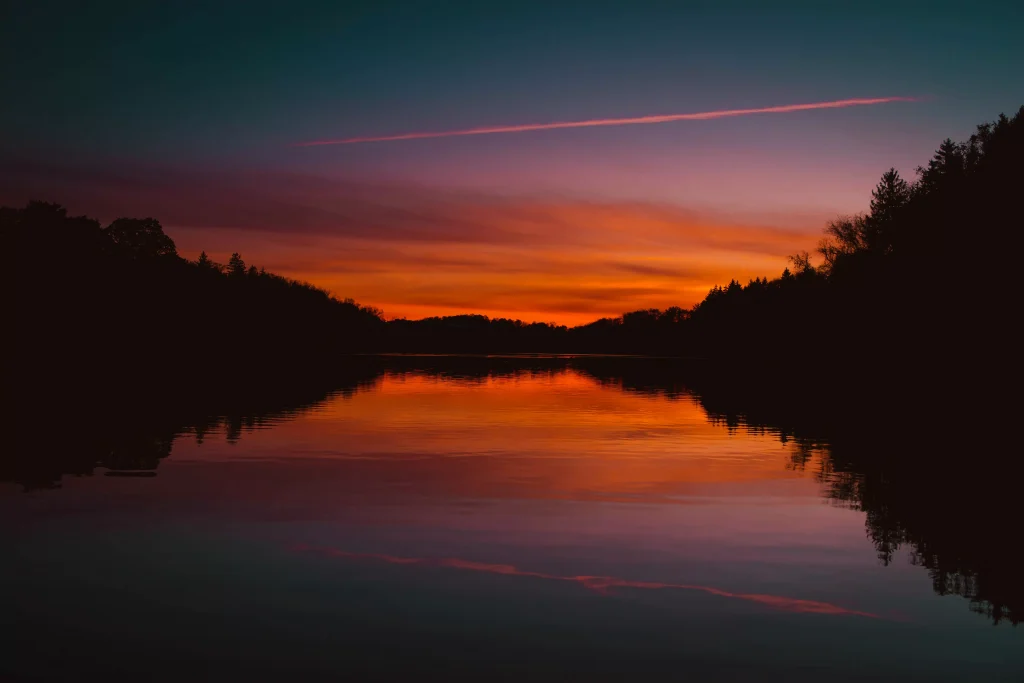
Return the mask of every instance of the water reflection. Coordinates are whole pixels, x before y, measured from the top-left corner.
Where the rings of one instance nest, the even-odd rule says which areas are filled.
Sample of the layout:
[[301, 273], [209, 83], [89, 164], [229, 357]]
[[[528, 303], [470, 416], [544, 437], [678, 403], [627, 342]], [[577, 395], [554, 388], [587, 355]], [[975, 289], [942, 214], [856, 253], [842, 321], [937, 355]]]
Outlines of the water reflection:
[[334, 548], [314, 547], [303, 544], [292, 546], [292, 551], [313, 553], [327, 557], [377, 561], [400, 565], [428, 565], [509, 576], [514, 576], [575, 583], [599, 594], [606, 595], [616, 588], [625, 588], [649, 590], [672, 590], [697, 591], [720, 597], [749, 601], [781, 610], [802, 613], [854, 616], [876, 619], [881, 617], [877, 614], [844, 608], [832, 603], [762, 594], [729, 592], [711, 586], [650, 581], [641, 581], [610, 576], [577, 575], [566, 576], [526, 570], [507, 564], [492, 564], [456, 558], [441, 558], [399, 557], [391, 555], [368, 553], [354, 553]]
[[[244, 385], [186, 381], [179, 385], [153, 387], [147, 393], [127, 393], [96, 385], [77, 395], [54, 397], [55, 406], [20, 403], [17, 410], [2, 414], [4, 432], [13, 435], [14, 446], [0, 457], [0, 481], [16, 482], [26, 490], [58, 488], [63, 477], [92, 475], [98, 467], [114, 475], [153, 472], [172, 451], [177, 439], [188, 433], [201, 443], [207, 434], [222, 432], [230, 443], [239, 440], [244, 432], [267, 428], [309, 412], [335, 396], [350, 396], [364, 386], [372, 386], [383, 374], [381, 365], [335, 367], [323, 376], [298, 382], [294, 378]], [[59, 417], [59, 425], [52, 424]]]
[[[233, 444], [262, 429], [275, 428], [245, 453], [245, 482], [217, 483], [210, 468], [187, 484], [175, 481], [172, 506], [232, 505], [284, 516], [342, 519], [372, 526], [400, 518], [407, 525], [427, 524], [472, 532], [475, 522], [432, 508], [431, 497], [467, 501], [584, 501], [652, 505], [694, 505], [707, 496], [742, 492], [745, 502], [796, 495], [798, 483], [811, 478], [832, 504], [865, 512], [867, 532], [882, 564], [893, 564], [901, 548], [929, 573], [936, 594], [958, 594], [994, 622], [1019, 623], [1023, 601], [1011, 533], [1015, 482], [1004, 461], [976, 462], [993, 454], [973, 430], [953, 430], [933, 405], [894, 408], [892, 396], [824, 397], [807, 388], [722, 375], [690, 365], [649, 359], [374, 357], [332, 374], [301, 390], [270, 386], [201, 393], [138, 397], [62, 411], [60, 430], [45, 424], [53, 414], [18, 425], [25, 443], [3, 457], [0, 479], [29, 490], [59, 486], [63, 477], [93, 474], [153, 474], [169, 456], [180, 462], [230, 462], [238, 453], [209, 445], [215, 435]], [[583, 574], [467, 558], [391, 554], [305, 542], [288, 546], [308, 553], [575, 582], [590, 590], [669, 588], [695, 590], [800, 612], [879, 616], [876, 611], [826, 600], [725, 588], [713, 581], [693, 583], [599, 572], [588, 566]], [[716, 520], [618, 511], [602, 520], [602, 534], [633, 534], [638, 527], [665, 537], [682, 532], [698, 538], [702, 522], [722, 538], [743, 538], [730, 549], [732, 561], [742, 560], [754, 538], [774, 539], [757, 552], [766, 557], [806, 527], [821, 536], [827, 524], [845, 524], [839, 517], [776, 515], [766, 508], [763, 515], [716, 510]], [[492, 512], [488, 522], [510, 538], [521, 532], [538, 539], [560, 523], [535, 506], [532, 528], [523, 515]], [[281, 460], [304, 459], [303, 475], [279, 466]], [[765, 442], [756, 448], [728, 436], [737, 433]], [[159, 492], [145, 505], [159, 506]], [[565, 530], [578, 535], [583, 524]]]
[[[1022, 471], [1020, 459], [1008, 456], [1016, 446], [997, 418], [1002, 409], [973, 395], [961, 395], [952, 380], [914, 391], [880, 385], [842, 396], [827, 396], [799, 387], [779, 390], [741, 381], [713, 382], [702, 379], [691, 383], [710, 419], [754, 429], [766, 429], [799, 443], [801, 456], [793, 461], [796, 468], [814, 466], [825, 496], [835, 504], [866, 512], [866, 530], [876, 549], [879, 562], [889, 566], [902, 548], [909, 551], [909, 562], [926, 567], [936, 594], [968, 597], [971, 608], [998, 623], [1005, 621], [1016, 625], [1021, 621], [1024, 595], [1019, 575], [1019, 553], [1007, 537], [1019, 517], [1018, 488]], [[820, 449], [824, 457], [815, 461], [809, 456]]]

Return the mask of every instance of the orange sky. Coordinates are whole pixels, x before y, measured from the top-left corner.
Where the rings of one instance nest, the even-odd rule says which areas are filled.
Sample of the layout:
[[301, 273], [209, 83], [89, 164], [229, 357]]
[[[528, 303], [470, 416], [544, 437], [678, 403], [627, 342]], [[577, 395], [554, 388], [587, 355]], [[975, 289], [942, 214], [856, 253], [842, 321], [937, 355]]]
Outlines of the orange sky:
[[[563, 200], [518, 200], [426, 202], [414, 208], [433, 224], [450, 227], [428, 238], [414, 231], [334, 235], [175, 228], [168, 228], [183, 254], [194, 259], [203, 248], [216, 260], [225, 261], [232, 250], [239, 249], [248, 263], [326, 288], [338, 296], [381, 308], [387, 317], [412, 318], [467, 313], [573, 325], [646, 307], [693, 306], [713, 285], [782, 273], [789, 254], [814, 247], [817, 237], [813, 230], [782, 229], [773, 221], [697, 213], [672, 206], [629, 202], [603, 203]], [[801, 227], [818, 222], [799, 215], [787, 221]]]

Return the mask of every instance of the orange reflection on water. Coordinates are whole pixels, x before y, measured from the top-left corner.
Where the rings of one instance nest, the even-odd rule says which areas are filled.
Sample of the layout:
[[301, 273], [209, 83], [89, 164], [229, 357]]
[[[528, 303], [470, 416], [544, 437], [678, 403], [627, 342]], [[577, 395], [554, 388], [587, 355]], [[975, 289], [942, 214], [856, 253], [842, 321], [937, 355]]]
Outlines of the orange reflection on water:
[[711, 422], [693, 398], [643, 395], [604, 385], [571, 369], [557, 372], [493, 376], [480, 380], [446, 379], [420, 374], [389, 374], [349, 398], [336, 397], [314, 412], [242, 440], [237, 445], [178, 443], [174, 459], [281, 459], [309, 459], [359, 472], [362, 484], [415, 482], [415, 491], [475, 498], [512, 497], [663, 501], [679, 496], [698, 494], [712, 484], [720, 494], [723, 486], [792, 481], [800, 476], [787, 466], [794, 454], [793, 446], [780, 443], [776, 436], [728, 430]]

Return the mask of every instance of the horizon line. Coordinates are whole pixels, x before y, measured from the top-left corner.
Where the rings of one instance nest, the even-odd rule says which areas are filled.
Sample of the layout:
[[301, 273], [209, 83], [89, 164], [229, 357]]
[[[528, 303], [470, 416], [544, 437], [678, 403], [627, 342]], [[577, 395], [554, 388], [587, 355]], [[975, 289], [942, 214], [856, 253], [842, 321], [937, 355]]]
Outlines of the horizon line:
[[874, 98], [856, 98], [809, 103], [782, 105], [768, 107], [721, 110], [691, 113], [654, 115], [620, 118], [608, 118], [561, 122], [492, 126], [446, 131], [414, 132], [380, 136], [361, 136], [337, 139], [318, 140], [294, 143], [291, 147], [304, 147], [366, 143], [434, 138], [522, 132], [573, 128], [652, 124], [689, 120], [703, 120], [771, 113], [787, 113], [801, 111], [842, 108], [902, 102], [919, 102], [920, 98], [905, 96]]

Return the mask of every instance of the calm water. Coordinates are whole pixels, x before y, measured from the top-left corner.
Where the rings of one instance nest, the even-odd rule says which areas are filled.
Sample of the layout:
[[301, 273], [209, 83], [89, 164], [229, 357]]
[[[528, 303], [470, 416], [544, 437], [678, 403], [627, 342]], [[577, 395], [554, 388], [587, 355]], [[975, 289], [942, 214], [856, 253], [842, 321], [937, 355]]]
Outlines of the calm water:
[[224, 424], [186, 425], [172, 441], [156, 439], [164, 457], [146, 466], [157, 476], [64, 476], [59, 489], [25, 489], [25, 482], [0, 484], [0, 515], [5, 551], [0, 573], [4, 635], [0, 671], [4, 680], [393, 680], [431, 675], [457, 679], [770, 680], [1024, 680], [1024, 633], [1004, 618], [994, 626], [990, 604], [937, 593], [932, 571], [909, 543], [883, 549], [877, 520], [849, 492], [857, 475], [837, 471], [828, 445], [709, 417], [701, 401], [680, 387], [645, 389], [568, 366], [469, 373], [384, 370], [320, 401]]

